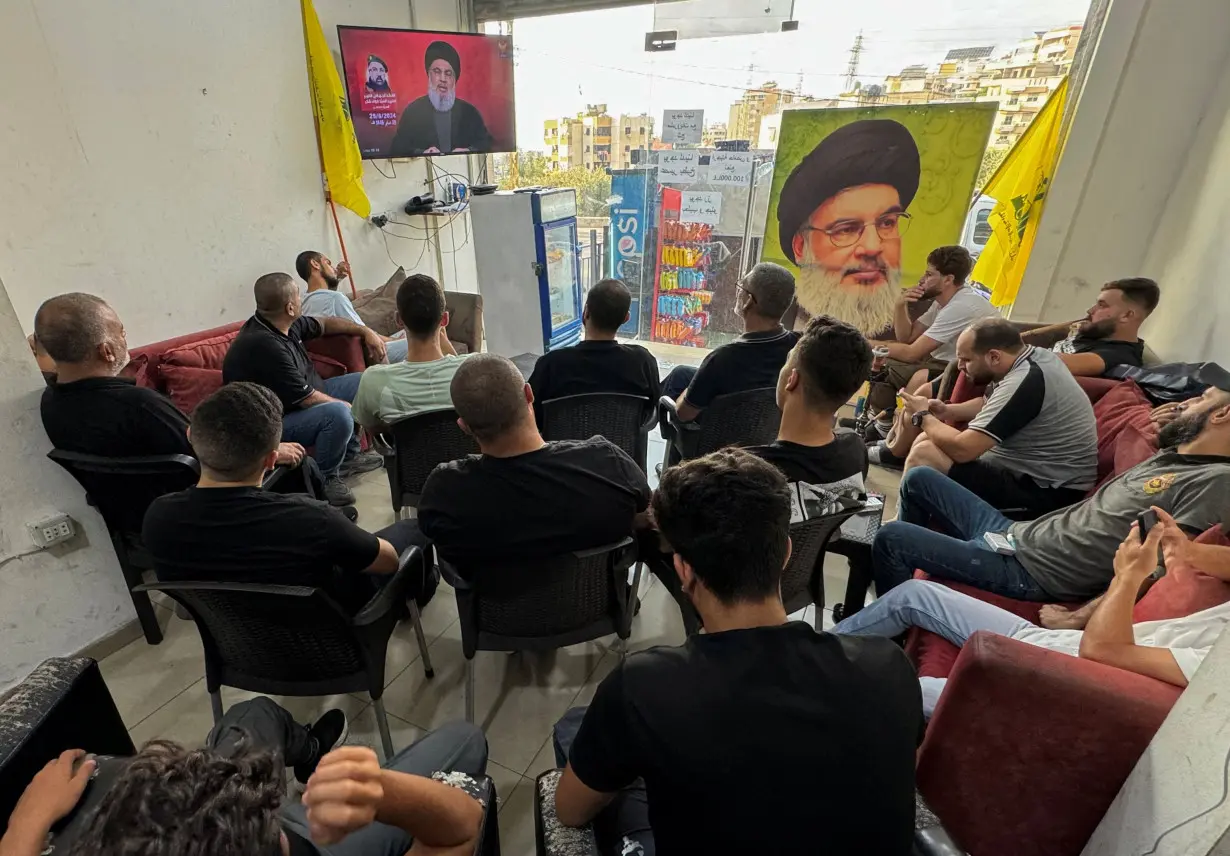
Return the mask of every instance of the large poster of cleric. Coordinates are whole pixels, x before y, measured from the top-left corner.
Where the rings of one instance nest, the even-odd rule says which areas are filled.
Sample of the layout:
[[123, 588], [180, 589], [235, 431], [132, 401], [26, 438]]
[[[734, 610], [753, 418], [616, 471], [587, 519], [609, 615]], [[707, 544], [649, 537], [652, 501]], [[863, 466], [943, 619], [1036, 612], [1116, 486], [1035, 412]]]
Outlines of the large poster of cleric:
[[763, 259], [785, 265], [796, 273], [799, 304], [810, 315], [828, 314], [853, 324], [867, 333], [891, 323], [893, 306], [902, 285], [912, 286], [925, 270], [927, 254], [937, 246], [958, 243], [997, 106], [993, 103], [973, 103], [784, 111], [769, 203]]

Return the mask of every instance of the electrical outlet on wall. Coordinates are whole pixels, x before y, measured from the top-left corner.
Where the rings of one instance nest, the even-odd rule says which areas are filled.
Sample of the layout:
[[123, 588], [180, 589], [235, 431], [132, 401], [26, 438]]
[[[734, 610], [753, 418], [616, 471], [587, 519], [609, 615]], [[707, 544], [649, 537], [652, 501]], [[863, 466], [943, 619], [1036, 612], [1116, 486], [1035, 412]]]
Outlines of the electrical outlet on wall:
[[75, 534], [75, 528], [71, 517], [63, 513], [58, 513], [39, 521], [26, 525], [35, 545], [41, 549], [44, 549], [71, 539]]

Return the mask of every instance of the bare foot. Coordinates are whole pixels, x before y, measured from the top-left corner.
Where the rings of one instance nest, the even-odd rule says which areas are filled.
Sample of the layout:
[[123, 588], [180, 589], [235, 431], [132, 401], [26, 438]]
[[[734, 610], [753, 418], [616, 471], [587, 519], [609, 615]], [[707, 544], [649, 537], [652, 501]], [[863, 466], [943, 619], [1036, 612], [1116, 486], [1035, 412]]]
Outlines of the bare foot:
[[1041, 607], [1039, 621], [1042, 627], [1055, 630], [1062, 629], [1082, 630], [1087, 622], [1087, 617], [1081, 609], [1073, 610], [1054, 604], [1049, 604]]

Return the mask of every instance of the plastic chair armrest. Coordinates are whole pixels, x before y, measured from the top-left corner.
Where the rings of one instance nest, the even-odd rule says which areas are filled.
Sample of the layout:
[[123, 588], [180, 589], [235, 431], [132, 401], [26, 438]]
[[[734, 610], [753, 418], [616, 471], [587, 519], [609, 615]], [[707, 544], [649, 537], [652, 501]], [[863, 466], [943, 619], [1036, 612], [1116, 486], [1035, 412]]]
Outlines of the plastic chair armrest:
[[398, 567], [387, 583], [356, 615], [353, 621], [354, 627], [367, 627], [383, 619], [405, 602], [409, 590], [416, 580], [420, 583], [419, 590], [425, 578], [425, 563], [422, 551], [418, 546], [411, 546], [401, 554]]

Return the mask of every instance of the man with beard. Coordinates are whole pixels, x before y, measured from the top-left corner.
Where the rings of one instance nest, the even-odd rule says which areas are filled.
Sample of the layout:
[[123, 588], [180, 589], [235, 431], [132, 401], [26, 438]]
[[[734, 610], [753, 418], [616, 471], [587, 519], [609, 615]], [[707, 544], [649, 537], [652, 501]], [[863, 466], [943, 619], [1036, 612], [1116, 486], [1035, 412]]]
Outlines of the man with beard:
[[1062, 330], [1071, 333], [1052, 348], [1075, 376], [1100, 376], [1119, 365], [1139, 367], [1143, 364], [1144, 341], [1138, 336], [1140, 327], [1160, 302], [1160, 289], [1153, 279], [1138, 277], [1108, 282], [1102, 287], [1097, 301], [1088, 311], [1084, 319], [1072, 323], [1040, 328], [1022, 334], [1025, 341], [1041, 341]]
[[[367, 326], [355, 309], [349, 297], [337, 289], [341, 281], [349, 276], [350, 270], [347, 261], [335, 266], [330, 260], [317, 251], [304, 251], [297, 256], [295, 264], [297, 274], [307, 283], [307, 292], [302, 301], [302, 312], [313, 317], [336, 317], [345, 319], [362, 326]], [[406, 358], [407, 344], [403, 333], [394, 337], [382, 336], [386, 344], [386, 354], [389, 363], [401, 362]]]
[[387, 64], [379, 57], [375, 55], [369, 55], [366, 72], [366, 82], [365, 87], [367, 91], [386, 93], [390, 91]]
[[427, 48], [424, 61], [428, 79], [427, 94], [410, 103], [402, 113], [389, 153], [390, 158], [455, 152], [486, 151], [490, 147], [491, 137], [477, 108], [456, 96], [456, 86], [462, 71], [459, 55], [454, 47], [443, 41], [434, 41]]
[[[998, 509], [1024, 509], [1030, 518], [1079, 502], [1097, 480], [1097, 428], [1092, 404], [1073, 376], [1052, 352], [1022, 344], [1020, 333], [1007, 321], [997, 317], [978, 320], [961, 333], [957, 341], [957, 366], [975, 383], [987, 387], [984, 395], [956, 405], [903, 392], [905, 416], [921, 434], [913, 443], [905, 463], [906, 472], [923, 465], [942, 472]], [[952, 423], [969, 423], [963, 431]]]
[[801, 268], [798, 285], [799, 304], [810, 315], [828, 315], [853, 324], [866, 334], [879, 330], [893, 318], [893, 307], [899, 295], [901, 238], [911, 222], [907, 209], [919, 188], [920, 158], [916, 143], [904, 125], [888, 119], [856, 121], [829, 134], [796, 166], [783, 185], [778, 206], [779, 242], [784, 255]]
[[[1085, 601], [1105, 590], [1112, 577], [1112, 560], [1124, 533], [1135, 519], [1153, 505], [1165, 510], [1190, 535], [1225, 521], [1230, 504], [1230, 391], [1210, 386], [1201, 397], [1182, 403], [1179, 415], [1159, 433], [1160, 452], [1104, 484], [1089, 498], [1029, 522], [1014, 522], [944, 474], [928, 466], [911, 469], [901, 480], [897, 521], [883, 525], [872, 544], [877, 594], [882, 595], [912, 577], [915, 569], [1016, 599], [1046, 602]], [[986, 534], [1009, 535], [1015, 552], [997, 552], [987, 543]]]

